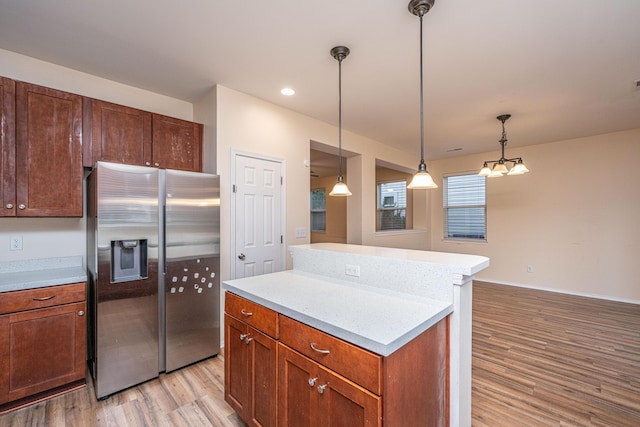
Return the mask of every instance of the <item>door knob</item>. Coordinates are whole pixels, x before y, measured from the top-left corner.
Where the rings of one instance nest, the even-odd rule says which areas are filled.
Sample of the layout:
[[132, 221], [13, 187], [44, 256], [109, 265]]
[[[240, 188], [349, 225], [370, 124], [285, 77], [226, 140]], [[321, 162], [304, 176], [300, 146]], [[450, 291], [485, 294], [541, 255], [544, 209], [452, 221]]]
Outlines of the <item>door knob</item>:
[[241, 253], [238, 255], [238, 259], [243, 260], [245, 260], [246, 257], [245, 254]]

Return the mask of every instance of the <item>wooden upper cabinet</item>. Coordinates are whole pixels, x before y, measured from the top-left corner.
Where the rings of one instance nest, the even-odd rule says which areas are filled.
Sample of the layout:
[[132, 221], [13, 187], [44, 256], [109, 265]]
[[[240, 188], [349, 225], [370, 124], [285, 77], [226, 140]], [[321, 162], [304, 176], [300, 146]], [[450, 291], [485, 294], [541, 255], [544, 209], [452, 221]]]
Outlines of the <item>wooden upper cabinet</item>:
[[9, 78], [0, 77], [0, 177], [1, 181], [0, 186], [0, 217], [7, 216], [15, 216], [16, 209], [15, 194], [15, 82]]
[[82, 194], [83, 171], [82, 166], [82, 96], [22, 82], [16, 82], [16, 196], [17, 216], [54, 216], [83, 217]]
[[151, 121], [152, 113], [120, 105], [94, 99], [84, 98], [84, 123], [85, 141], [83, 159], [84, 166], [93, 167], [97, 161], [104, 161], [144, 166], [151, 166], [152, 157], [151, 140]]
[[201, 124], [160, 115], [153, 114], [153, 165], [162, 168], [201, 172], [202, 170], [202, 138], [203, 128]]

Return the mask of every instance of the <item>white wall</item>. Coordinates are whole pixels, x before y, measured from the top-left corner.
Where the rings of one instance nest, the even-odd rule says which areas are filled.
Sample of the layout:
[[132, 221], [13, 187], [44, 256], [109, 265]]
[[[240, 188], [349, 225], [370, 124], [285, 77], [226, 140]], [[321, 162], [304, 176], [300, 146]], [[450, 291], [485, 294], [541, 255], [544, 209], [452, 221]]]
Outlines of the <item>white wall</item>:
[[[640, 281], [636, 266], [640, 252], [640, 166], [640, 129], [512, 149], [507, 146], [506, 157], [522, 156], [531, 172], [526, 175], [487, 179], [487, 243], [452, 243], [443, 240], [442, 186], [432, 193], [432, 250], [476, 254], [490, 257], [492, 265], [477, 276], [481, 280], [556, 290], [563, 292], [640, 302]], [[432, 161], [430, 171], [438, 183], [444, 174], [479, 171], [484, 160], [500, 157], [497, 152]], [[527, 265], [533, 266], [535, 272], [527, 273]]]
[[[112, 102], [187, 120], [193, 120], [193, 106], [189, 103], [63, 67], [0, 49], [0, 75], [6, 77]], [[84, 218], [0, 218], [0, 261], [9, 261], [68, 256], [86, 256], [86, 227]], [[23, 235], [23, 251], [9, 251], [10, 236]]]

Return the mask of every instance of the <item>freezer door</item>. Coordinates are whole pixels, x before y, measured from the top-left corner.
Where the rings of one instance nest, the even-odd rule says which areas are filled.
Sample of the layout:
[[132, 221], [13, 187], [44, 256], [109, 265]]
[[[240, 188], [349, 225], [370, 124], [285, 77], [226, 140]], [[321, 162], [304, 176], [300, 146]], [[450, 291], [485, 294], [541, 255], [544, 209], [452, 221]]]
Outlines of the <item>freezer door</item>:
[[180, 171], [166, 170], [164, 179], [166, 188], [164, 213], [165, 217], [164, 237], [165, 241], [164, 267], [165, 321], [165, 370], [168, 372], [217, 354], [220, 350], [220, 286], [219, 282], [220, 260], [220, 202], [219, 177], [214, 175]]
[[89, 180], [96, 181], [90, 187], [96, 193], [91, 195], [90, 202], [96, 217], [89, 222], [95, 225], [95, 241], [97, 256], [97, 271], [92, 273], [97, 278], [92, 283], [91, 296], [95, 319], [94, 328], [95, 358], [92, 362], [97, 397], [100, 398], [158, 376], [158, 220], [158, 169], [98, 162]]

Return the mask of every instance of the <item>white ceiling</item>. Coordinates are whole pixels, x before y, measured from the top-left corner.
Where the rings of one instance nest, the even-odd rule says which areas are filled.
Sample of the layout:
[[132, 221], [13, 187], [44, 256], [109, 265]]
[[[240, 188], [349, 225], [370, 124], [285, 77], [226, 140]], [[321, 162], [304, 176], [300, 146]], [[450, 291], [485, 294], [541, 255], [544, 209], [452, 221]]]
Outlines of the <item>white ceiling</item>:
[[[217, 83], [336, 125], [338, 64], [329, 54], [331, 47], [342, 44], [351, 48], [351, 55], [343, 61], [343, 128], [419, 154], [419, 20], [407, 10], [408, 0], [331, 0], [310, 2], [306, 0], [239, 1], [225, 0], [0, 0], [0, 48], [187, 101], [195, 101]], [[640, 92], [634, 85], [640, 78], [640, 0], [483, 0], [439, 0], [424, 19], [425, 146], [426, 160], [499, 149], [500, 126], [495, 117], [505, 112], [513, 115], [506, 125], [510, 148], [640, 127]], [[287, 99], [278, 92], [284, 85], [294, 87], [298, 94]]]

